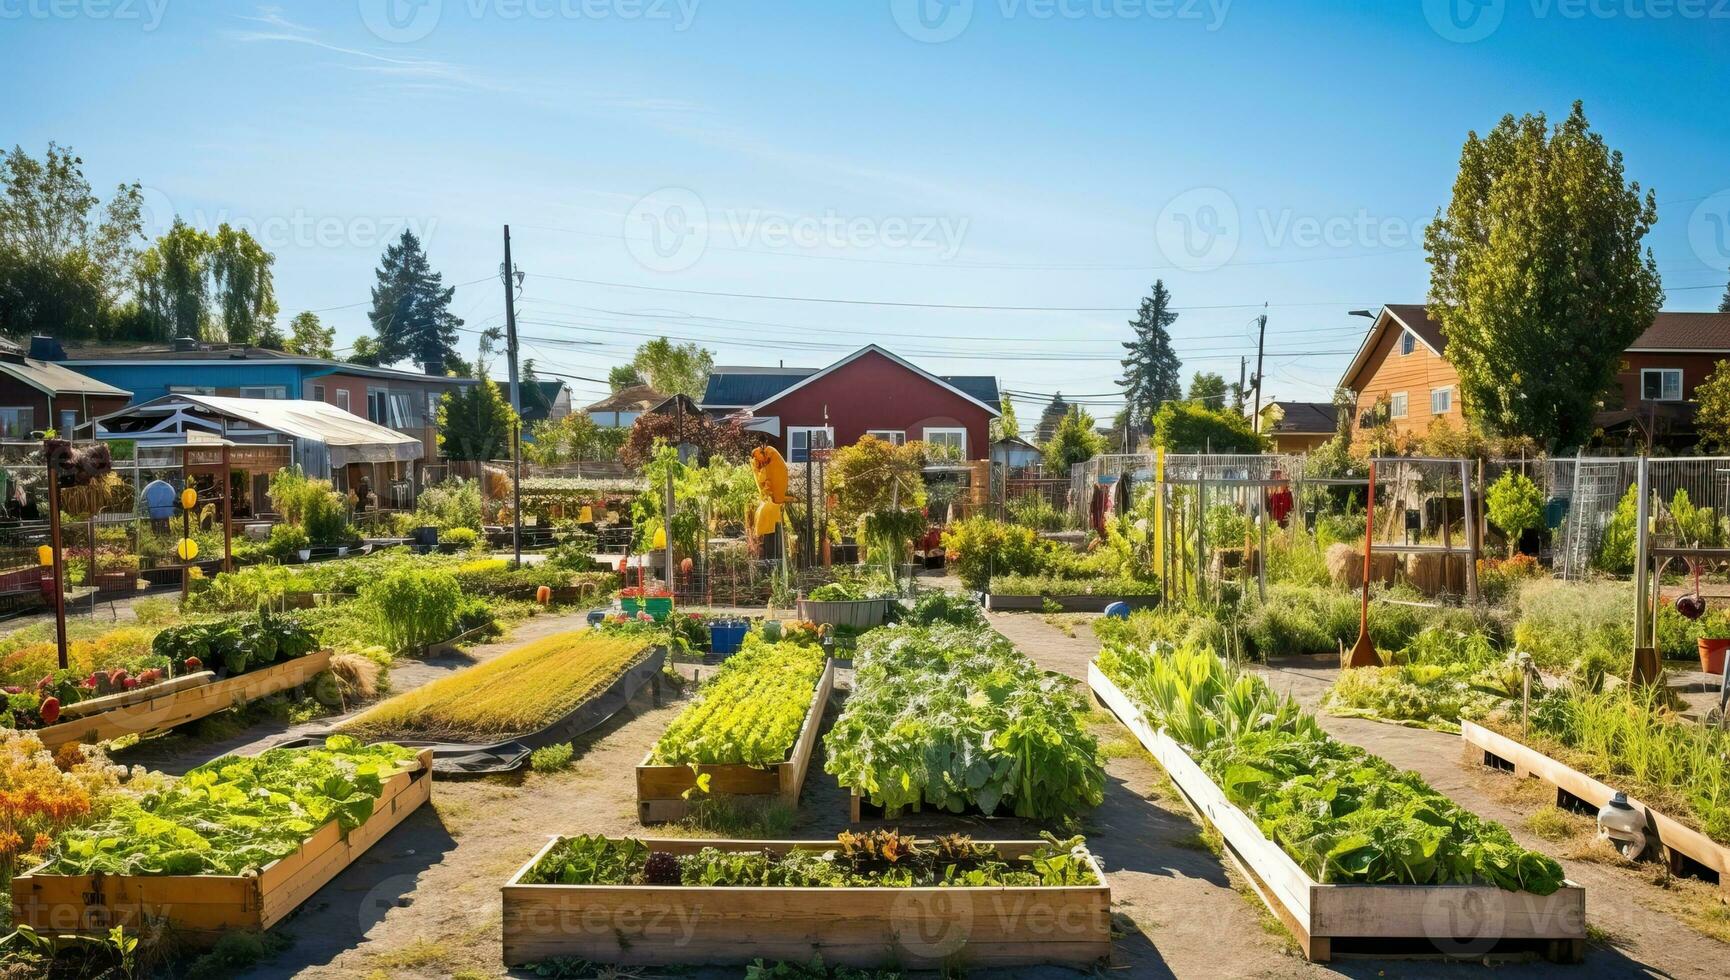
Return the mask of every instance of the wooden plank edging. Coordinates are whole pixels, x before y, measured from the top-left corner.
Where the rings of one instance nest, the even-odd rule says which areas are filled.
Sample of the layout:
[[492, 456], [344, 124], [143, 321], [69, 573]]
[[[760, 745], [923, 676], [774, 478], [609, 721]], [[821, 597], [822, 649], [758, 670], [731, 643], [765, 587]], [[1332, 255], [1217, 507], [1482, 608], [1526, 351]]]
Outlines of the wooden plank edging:
[[[1609, 785], [1519, 742], [1476, 723], [1461, 719], [1461, 738], [1466, 745], [1510, 764], [1518, 776], [1536, 778], [1599, 809], [1618, 792]], [[1627, 800], [1647, 814], [1649, 831], [1655, 829], [1657, 843], [1668, 851], [1677, 853], [1719, 874], [1719, 891], [1730, 894], [1730, 849], [1698, 831], [1660, 812], [1630, 795]]]
[[1112, 711], [1164, 768], [1191, 808], [1222, 836], [1227, 852], [1278, 919], [1291, 929], [1311, 961], [1331, 960], [1337, 940], [1398, 940], [1424, 947], [1429, 954], [1455, 958], [1478, 958], [1490, 953], [1504, 940], [1545, 942], [1544, 955], [1554, 960], [1577, 961], [1583, 957], [1586, 929], [1584, 888], [1570, 881], [1549, 896], [1507, 891], [1491, 885], [1404, 885], [1324, 884], [1316, 882], [1235, 805], [1177, 742], [1149, 725], [1139, 709], [1094, 662], [1089, 664], [1088, 683], [1096, 698]]
[[812, 699], [799, 734], [785, 761], [762, 767], [741, 764], [707, 765], [654, 765], [652, 745], [635, 771], [640, 823], [647, 824], [670, 822], [682, 819], [689, 811], [689, 798], [685, 795], [694, 791], [699, 773], [710, 776], [709, 796], [779, 796], [793, 806], [797, 806], [827, 704], [833, 691], [836, 667], [834, 658], [826, 658], [824, 669], [813, 689]]
[[[1096, 885], [1058, 886], [800, 888], [526, 884], [521, 879], [563, 839], [554, 836], [502, 886], [504, 962], [510, 967], [565, 956], [630, 965], [739, 965], [759, 958], [807, 961], [816, 953], [828, 963], [864, 968], [985, 967], [1054, 964], [1089, 970], [1108, 960], [1111, 952], [1110, 887], [1096, 856], [1089, 855]], [[755, 841], [680, 839], [640, 839], [650, 850], [689, 855], [705, 847], [742, 850], [830, 849], [834, 841]], [[982, 841], [1010, 859], [1046, 845], [1039, 841]]]

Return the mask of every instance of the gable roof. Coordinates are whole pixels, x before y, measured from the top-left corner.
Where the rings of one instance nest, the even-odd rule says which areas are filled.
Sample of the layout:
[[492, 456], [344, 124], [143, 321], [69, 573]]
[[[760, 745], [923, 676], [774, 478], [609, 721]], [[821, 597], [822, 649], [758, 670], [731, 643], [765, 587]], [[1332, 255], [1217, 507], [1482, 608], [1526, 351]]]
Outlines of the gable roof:
[[754, 411], [873, 352], [988, 411], [994, 417], [1001, 414], [999, 390], [995, 376], [935, 376], [877, 344], [871, 344], [822, 369], [718, 367], [711, 372], [702, 405], [704, 409], [748, 408]]
[[[1652, 323], [1626, 350], [1636, 352], [1661, 352], [1730, 353], [1730, 313], [1698, 312], [1658, 312]], [[1432, 318], [1423, 304], [1388, 304], [1383, 307], [1341, 380], [1341, 387], [1348, 387], [1365, 365], [1384, 332], [1396, 326], [1406, 329], [1435, 354], [1445, 357], [1446, 341], [1439, 323]]]
[[1642, 333], [1628, 349], [1632, 351], [1709, 352], [1730, 352], [1730, 313], [1694, 312], [1658, 313], [1652, 326]]
[[1337, 429], [1337, 409], [1333, 403], [1285, 401], [1274, 401], [1268, 407], [1278, 406], [1283, 414], [1270, 430], [1274, 433], [1296, 434], [1334, 433]]
[[66, 394], [131, 398], [132, 392], [107, 384], [53, 362], [19, 356], [7, 351], [6, 356], [0, 358], [0, 372], [47, 395]]
[[707, 409], [746, 408], [784, 391], [800, 381], [819, 372], [816, 368], [755, 367], [730, 366], [713, 368], [709, 376], [701, 407]]

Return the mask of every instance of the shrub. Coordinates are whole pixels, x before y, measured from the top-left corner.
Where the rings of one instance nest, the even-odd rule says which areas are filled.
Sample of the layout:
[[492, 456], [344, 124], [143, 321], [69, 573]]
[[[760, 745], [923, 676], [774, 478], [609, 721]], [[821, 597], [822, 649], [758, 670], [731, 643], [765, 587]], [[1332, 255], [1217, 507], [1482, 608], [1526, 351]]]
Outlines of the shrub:
[[1633, 569], [1638, 517], [1638, 488], [1631, 484], [1610, 519], [1606, 522], [1593, 563], [1601, 570], [1613, 574], [1628, 574]]
[[933, 590], [921, 594], [915, 602], [907, 620], [911, 625], [928, 626], [942, 624], [979, 627], [984, 625], [983, 615], [977, 603], [971, 598], [941, 590]]
[[479, 484], [473, 481], [454, 479], [426, 488], [417, 500], [415, 517], [418, 523], [438, 527], [441, 531], [464, 526], [478, 532], [482, 529], [483, 502]]
[[1005, 509], [1008, 520], [1012, 523], [1039, 531], [1060, 531], [1067, 525], [1067, 515], [1049, 502], [1045, 497], [1035, 494], [1029, 494], [1007, 502]]
[[477, 531], [469, 527], [454, 527], [441, 532], [440, 541], [441, 545], [453, 546], [460, 550], [473, 550], [480, 545], [481, 538]]
[[371, 613], [383, 645], [394, 653], [402, 655], [453, 636], [462, 592], [451, 573], [437, 570], [400, 567], [360, 590], [358, 601]]
[[556, 743], [533, 750], [530, 760], [531, 769], [538, 773], [549, 773], [561, 771], [569, 767], [574, 755], [572, 743]]
[[1570, 582], [1548, 579], [1523, 581], [1514, 596], [1514, 640], [1517, 648], [1531, 654], [1538, 667], [1563, 672], [1594, 653], [1608, 655], [1621, 673], [1623, 665], [1631, 668], [1633, 591], [1630, 584], [1617, 582]]
[[1031, 528], [998, 522], [982, 515], [953, 524], [943, 532], [942, 541], [949, 562], [955, 566], [956, 574], [969, 589], [982, 590], [989, 587], [992, 575], [1032, 575], [1041, 571], [1041, 554], [1045, 549]]
[[1531, 480], [1517, 471], [1510, 471], [1503, 474], [1487, 491], [1486, 502], [1490, 522], [1502, 530], [1507, 537], [1509, 556], [1515, 555], [1520, 538], [1524, 531], [1541, 526], [1544, 495]]
[[296, 556], [299, 551], [310, 549], [311, 543], [309, 535], [299, 527], [292, 524], [284, 523], [272, 527], [264, 548], [265, 553], [280, 561], [286, 561]]

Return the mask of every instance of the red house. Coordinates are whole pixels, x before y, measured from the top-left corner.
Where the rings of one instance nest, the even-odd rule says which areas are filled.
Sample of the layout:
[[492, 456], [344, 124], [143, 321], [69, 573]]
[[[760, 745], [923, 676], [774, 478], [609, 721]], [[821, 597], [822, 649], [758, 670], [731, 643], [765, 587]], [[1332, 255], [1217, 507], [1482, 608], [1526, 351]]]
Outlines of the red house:
[[711, 371], [701, 409], [716, 416], [747, 414], [755, 420], [753, 428], [773, 433], [788, 462], [804, 462], [811, 447], [852, 445], [867, 434], [898, 444], [917, 441], [955, 448], [965, 460], [982, 460], [990, 457], [989, 426], [1000, 413], [996, 378], [987, 376], [935, 376], [877, 345], [870, 345], [823, 369], [787, 368], [719, 367]]

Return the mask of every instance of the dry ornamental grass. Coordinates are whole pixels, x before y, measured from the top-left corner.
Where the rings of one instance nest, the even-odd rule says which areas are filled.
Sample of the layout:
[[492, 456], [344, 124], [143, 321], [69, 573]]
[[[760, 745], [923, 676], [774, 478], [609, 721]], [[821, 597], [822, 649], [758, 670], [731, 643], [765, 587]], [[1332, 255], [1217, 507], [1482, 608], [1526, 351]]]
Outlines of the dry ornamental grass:
[[345, 732], [366, 738], [399, 737], [458, 740], [522, 735], [545, 728], [602, 690], [640, 658], [645, 646], [640, 638], [602, 636], [588, 632], [569, 632], [535, 641], [515, 651], [381, 703], [342, 727]]

